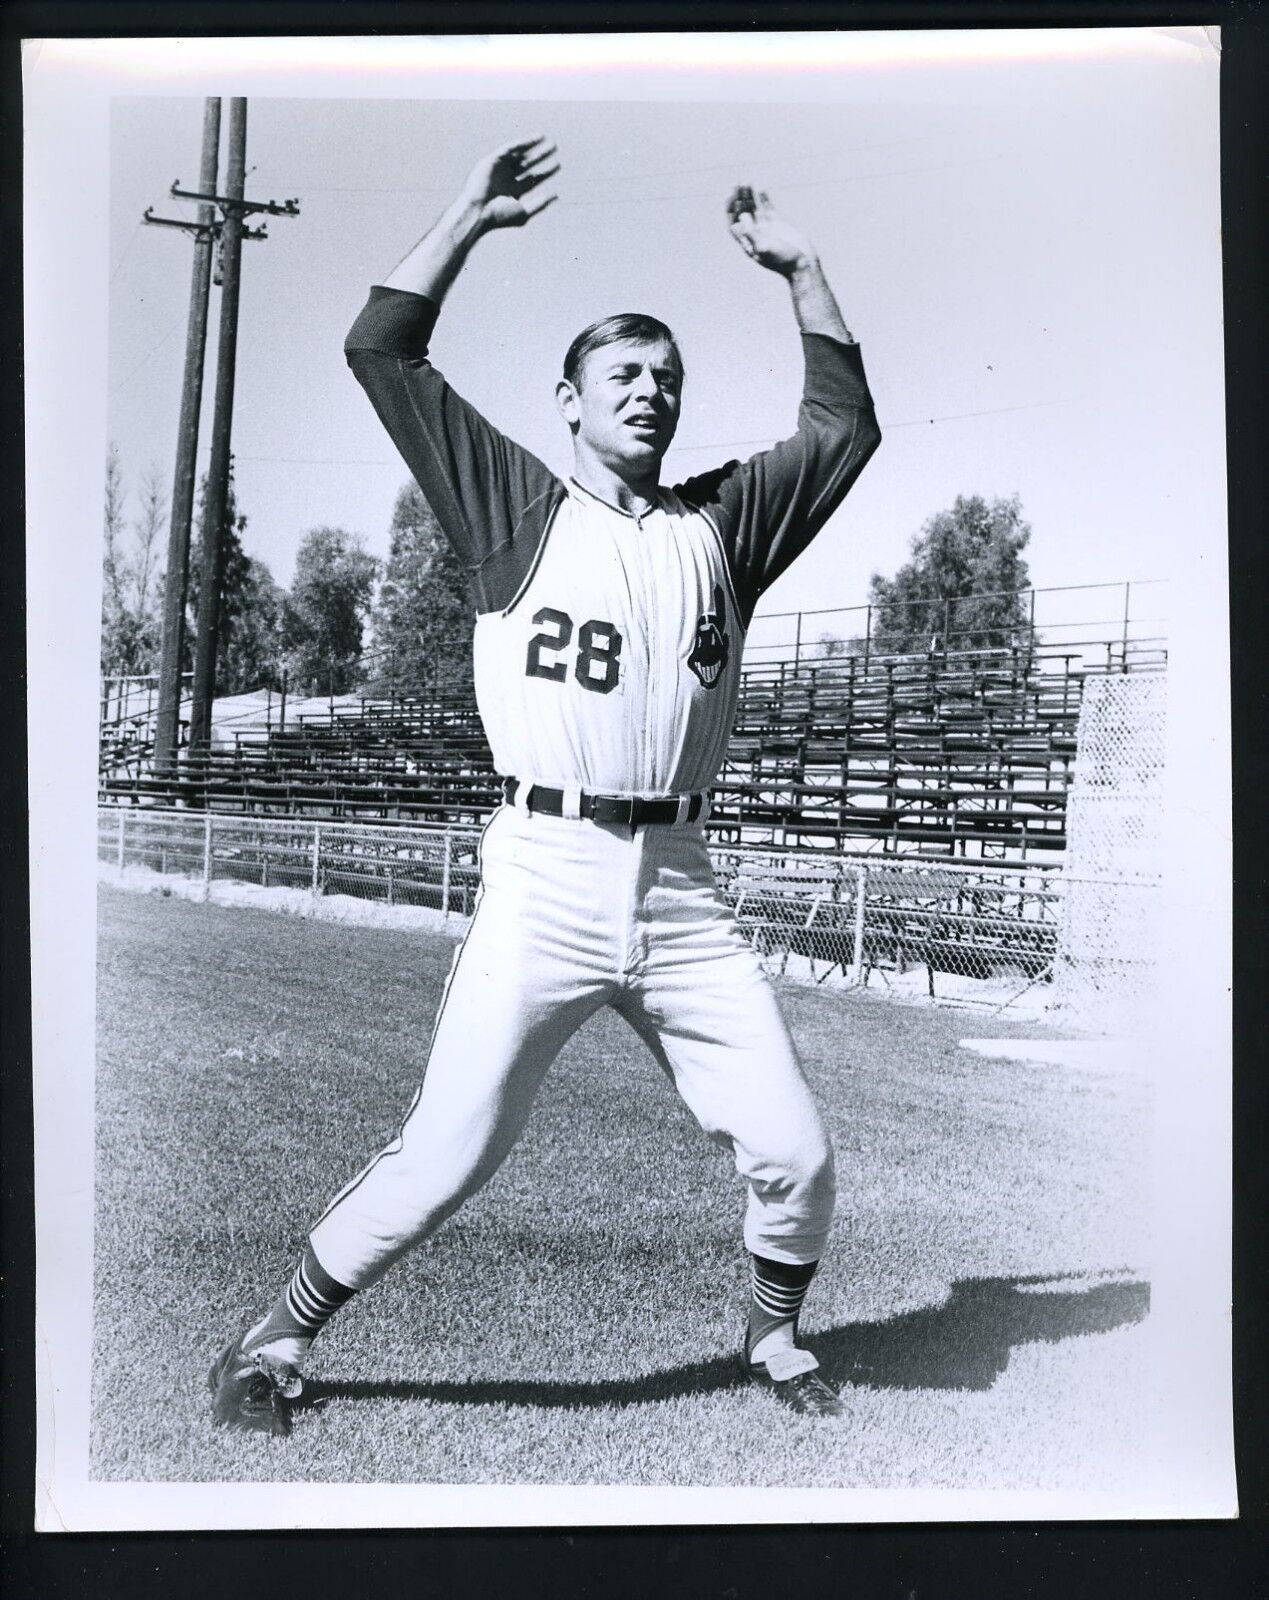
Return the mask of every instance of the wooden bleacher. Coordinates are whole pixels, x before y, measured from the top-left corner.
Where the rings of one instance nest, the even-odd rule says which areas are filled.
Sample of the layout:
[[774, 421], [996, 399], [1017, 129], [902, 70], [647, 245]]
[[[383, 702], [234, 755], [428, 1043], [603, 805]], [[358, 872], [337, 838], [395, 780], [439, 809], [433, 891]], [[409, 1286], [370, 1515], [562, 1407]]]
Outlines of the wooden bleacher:
[[[1017, 648], [907, 657], [844, 658], [812, 664], [785, 662], [744, 669], [733, 737], [713, 797], [710, 832], [723, 841], [960, 857], [1017, 857], [1062, 850], [1082, 686], [1089, 670], [1082, 656]], [[449, 686], [413, 700], [366, 700], [276, 727], [241, 731], [228, 746], [196, 759], [183, 754], [176, 776], [154, 772], [142, 731], [102, 729], [100, 794], [107, 802], [376, 821], [481, 822], [501, 794], [470, 687]], [[1148, 653], [1119, 669], [1147, 670], [1160, 664]]]

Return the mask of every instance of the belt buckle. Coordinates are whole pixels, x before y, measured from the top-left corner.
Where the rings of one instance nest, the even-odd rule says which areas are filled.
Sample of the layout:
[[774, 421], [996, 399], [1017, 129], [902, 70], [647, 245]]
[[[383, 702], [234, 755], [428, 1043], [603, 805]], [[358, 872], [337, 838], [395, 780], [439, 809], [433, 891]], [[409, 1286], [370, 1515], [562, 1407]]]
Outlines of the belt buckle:
[[601, 795], [592, 797], [591, 819], [599, 823], [626, 826], [633, 826], [634, 808], [634, 800], [627, 798]]

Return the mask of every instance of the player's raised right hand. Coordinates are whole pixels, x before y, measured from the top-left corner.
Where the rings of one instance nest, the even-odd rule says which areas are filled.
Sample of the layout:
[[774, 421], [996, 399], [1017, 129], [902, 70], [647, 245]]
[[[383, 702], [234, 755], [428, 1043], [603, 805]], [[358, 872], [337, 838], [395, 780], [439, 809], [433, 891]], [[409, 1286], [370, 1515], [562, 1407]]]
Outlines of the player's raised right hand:
[[815, 250], [807, 237], [778, 215], [767, 194], [741, 185], [731, 194], [727, 209], [731, 233], [748, 255], [767, 269], [789, 278], [800, 268], [816, 264]]
[[557, 149], [540, 135], [504, 145], [481, 160], [471, 171], [460, 194], [460, 203], [477, 214], [482, 231], [523, 225], [550, 205], [558, 196], [553, 193], [533, 194], [536, 189], [559, 171], [559, 163], [549, 164]]

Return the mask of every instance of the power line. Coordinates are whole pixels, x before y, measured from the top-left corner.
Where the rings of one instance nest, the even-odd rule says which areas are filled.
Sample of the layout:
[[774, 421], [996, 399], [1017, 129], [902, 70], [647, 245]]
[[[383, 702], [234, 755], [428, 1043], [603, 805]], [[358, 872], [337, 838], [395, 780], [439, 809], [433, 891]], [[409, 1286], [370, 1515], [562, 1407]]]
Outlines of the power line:
[[[776, 187], [781, 194], [791, 190], [840, 187], [863, 182], [945, 171], [961, 170], [966, 167], [1007, 160], [1005, 152], [959, 161], [869, 173], [861, 173], [809, 180], [780, 180]], [[587, 198], [562, 195], [557, 202], [562, 208], [572, 209], [659, 204], [719, 198], [716, 189], [631, 195], [626, 193]], [[355, 203], [358, 197], [368, 200], [383, 194], [448, 194], [450, 187], [432, 186], [428, 188], [367, 189], [358, 187], [336, 190], [316, 190], [311, 192], [341, 193], [347, 197], [345, 203]]]
[[[902, 139], [827, 150], [823, 148], [769, 160], [761, 158], [748, 160], [737, 158], [715, 164], [649, 172], [586, 175], [570, 174], [570, 183], [611, 184], [615, 181], [625, 184], [717, 172], [739, 172], [747, 168], [770, 171], [812, 160], [819, 161], [917, 143], [930, 143], [934, 135], [915, 135]], [[372, 194], [449, 194], [454, 185], [328, 186], [304, 184], [291, 186], [302, 187], [305, 193]], [[272, 180], [274, 187], [287, 187]]]
[[[893, 422], [886, 421], [880, 423], [883, 434], [900, 429], [929, 426], [933, 424], [1074, 403], [1068, 399], [1055, 399], [974, 411]], [[777, 441], [777, 436], [769, 435], [761, 438], [736, 441], [703, 443], [694, 445], [672, 445], [668, 455], [680, 451], [726, 450], [769, 446]]]
[[[1002, 153], [961, 161], [874, 173], [864, 173], [811, 180], [782, 181], [778, 187], [782, 193], [789, 190], [841, 186], [868, 181], [951, 170], [1007, 159]], [[629, 196], [625, 194], [592, 199], [560, 198], [560, 206], [572, 208], [586, 208], [620, 205], [624, 206], [668, 203], [718, 197], [713, 189], [680, 193]]]
[[138, 219], [110, 276], [109, 283], [113, 284], [127, 257], [142, 225], [142, 219]]
[[183, 311], [160, 339], [134, 367], [128, 372], [126, 376], [110, 387], [110, 393], [114, 394], [124, 387], [150, 360], [168, 341], [187, 318]]
[[234, 463], [241, 462], [294, 465], [387, 467], [396, 465], [404, 467], [404, 462], [382, 459], [336, 458], [332, 457], [314, 458], [297, 458], [239, 454], [235, 452]]
[[[235, 462], [249, 462], [255, 464], [386, 468], [397, 467], [404, 469], [404, 463], [398, 460], [374, 458], [341, 458], [335, 457], [303, 458], [234, 454]], [[1002, 407], [900, 421], [881, 423], [883, 433], [904, 428], [925, 427], [938, 423], [969, 419], [1074, 403], [1068, 399], [1055, 399]], [[758, 438], [672, 446], [668, 454], [710, 450], [715, 451], [766, 447], [778, 441], [776, 434]]]
[[[909, 144], [931, 142], [933, 135], [915, 135], [898, 140], [829, 149], [824, 148], [769, 160], [761, 158], [750, 160], [735, 158], [725, 162], [691, 168], [679, 168], [649, 173], [619, 174], [619, 182], [651, 181], [682, 176], [692, 176], [715, 172], [737, 172], [749, 167], [766, 171], [813, 160], [820, 161], [856, 154], [863, 154]], [[571, 181], [613, 183], [613, 177], [605, 175], [592, 178], [575, 178]]]
[[1062, 398], [1007, 406], [936, 417], [923, 418], [883, 424], [884, 431], [892, 431], [902, 428], [921, 427], [944, 421], [959, 420], [998, 415], [1047, 407], [1074, 404], [1074, 399]]

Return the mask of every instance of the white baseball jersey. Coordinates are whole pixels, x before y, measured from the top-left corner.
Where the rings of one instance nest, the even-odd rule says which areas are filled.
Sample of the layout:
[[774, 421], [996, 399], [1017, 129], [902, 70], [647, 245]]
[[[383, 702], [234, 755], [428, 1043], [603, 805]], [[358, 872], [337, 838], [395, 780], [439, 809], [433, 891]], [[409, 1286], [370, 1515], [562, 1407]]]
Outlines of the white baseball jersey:
[[657, 507], [635, 518], [570, 482], [545, 532], [540, 556], [509, 609], [480, 616], [475, 629], [475, 682], [477, 698], [497, 770], [530, 781], [606, 794], [656, 796], [705, 790], [719, 771], [734, 716], [743, 636], [719, 534], [705, 515], [663, 490]]
[[608, 504], [574, 481], [563, 482], [463, 401], [426, 359], [436, 304], [400, 291], [376, 288], [346, 341], [347, 356], [467, 570], [477, 606], [474, 685], [497, 771], [521, 780], [594, 793], [654, 797], [708, 789], [722, 762], [735, 711], [744, 634], [758, 597], [814, 536], [862, 469], [879, 438], [857, 346], [819, 335], [804, 336], [806, 376], [797, 432], [771, 450], [660, 492], [658, 506], [638, 518]]

